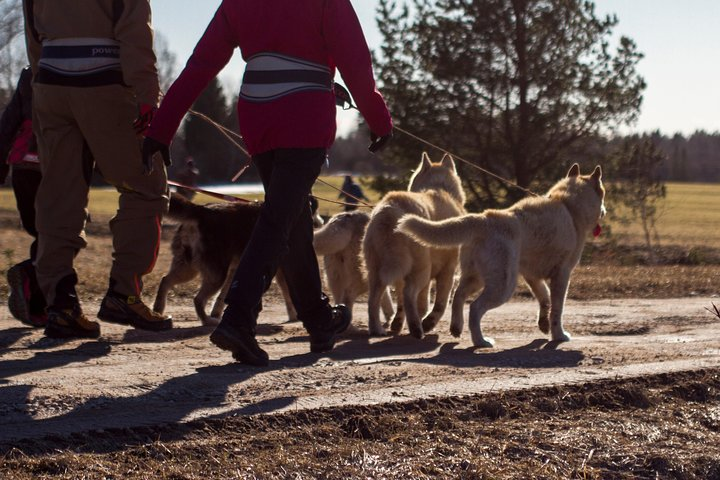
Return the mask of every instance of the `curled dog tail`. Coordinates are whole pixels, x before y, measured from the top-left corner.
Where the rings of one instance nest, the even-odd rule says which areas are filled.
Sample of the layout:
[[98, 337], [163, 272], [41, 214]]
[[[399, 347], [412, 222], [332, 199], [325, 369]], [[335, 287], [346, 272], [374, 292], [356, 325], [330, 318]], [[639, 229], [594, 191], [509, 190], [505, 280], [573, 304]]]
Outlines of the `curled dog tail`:
[[355, 211], [337, 214], [333, 217], [324, 225], [314, 231], [313, 245], [317, 255], [331, 255], [339, 252], [347, 248], [354, 239], [362, 236], [365, 227], [369, 221], [369, 216], [366, 212]]
[[167, 217], [179, 220], [196, 220], [200, 214], [200, 212], [204, 207], [196, 204], [176, 193], [172, 193], [170, 197], [169, 209]]
[[400, 220], [396, 229], [412, 238], [420, 244], [431, 247], [451, 247], [461, 245], [468, 242], [478, 233], [478, 229], [482, 227], [483, 219], [482, 215], [466, 215], [447, 219], [440, 221], [432, 221], [412, 214], [403, 216]]

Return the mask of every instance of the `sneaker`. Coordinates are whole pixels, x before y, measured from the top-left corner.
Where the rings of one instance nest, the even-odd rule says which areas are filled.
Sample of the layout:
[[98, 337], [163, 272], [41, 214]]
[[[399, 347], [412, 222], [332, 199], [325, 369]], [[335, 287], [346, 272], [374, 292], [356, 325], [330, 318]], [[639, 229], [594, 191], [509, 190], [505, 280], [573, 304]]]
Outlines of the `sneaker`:
[[110, 293], [104, 297], [97, 315], [100, 320], [123, 325], [129, 325], [139, 329], [154, 331], [162, 331], [172, 329], [172, 317], [160, 314], [152, 310], [148, 307], [140, 300], [132, 296], [126, 297]]
[[312, 352], [319, 353], [331, 351], [335, 344], [337, 335], [345, 331], [351, 323], [351, 314], [349, 309], [342, 303], [331, 308], [331, 316], [330, 323], [324, 329], [314, 330], [310, 332], [310, 347]]
[[7, 272], [7, 278], [9, 290], [8, 307], [12, 316], [24, 323], [29, 323], [29, 307], [30, 285], [28, 276], [25, 273], [21, 265], [17, 264], [10, 268]]
[[100, 334], [100, 327], [98, 323], [87, 319], [78, 304], [69, 309], [48, 308], [48, 322], [44, 332], [47, 337], [54, 338], [98, 338]]
[[268, 366], [269, 362], [269, 358], [267, 353], [259, 347], [255, 337], [255, 332], [253, 328], [234, 327], [228, 326], [227, 322], [221, 322], [212, 333], [209, 340], [215, 345], [221, 349], [231, 351], [234, 359], [239, 362], [260, 367]]

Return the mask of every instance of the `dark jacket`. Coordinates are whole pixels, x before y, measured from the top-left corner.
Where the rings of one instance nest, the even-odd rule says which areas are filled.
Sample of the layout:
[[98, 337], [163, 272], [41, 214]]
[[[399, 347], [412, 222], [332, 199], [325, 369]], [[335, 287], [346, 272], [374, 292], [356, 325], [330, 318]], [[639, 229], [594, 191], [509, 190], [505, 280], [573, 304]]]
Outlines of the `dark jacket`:
[[28, 153], [36, 155], [37, 147], [35, 138], [32, 132], [32, 74], [30, 68], [26, 67], [21, 73], [16, 89], [0, 120], [0, 183], [4, 180], [7, 169], [7, 164], [15, 164], [24, 161]]

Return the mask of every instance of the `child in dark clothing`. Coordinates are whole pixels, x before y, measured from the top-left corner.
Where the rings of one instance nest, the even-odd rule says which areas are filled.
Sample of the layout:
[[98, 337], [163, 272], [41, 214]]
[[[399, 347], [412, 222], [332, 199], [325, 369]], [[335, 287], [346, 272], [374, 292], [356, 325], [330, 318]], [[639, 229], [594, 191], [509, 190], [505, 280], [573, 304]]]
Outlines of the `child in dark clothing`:
[[46, 303], [38, 284], [33, 263], [37, 250], [37, 231], [35, 225], [35, 198], [41, 178], [36, 141], [32, 131], [32, 71], [27, 67], [22, 71], [15, 91], [0, 120], [0, 183], [4, 183], [11, 166], [12, 168], [12, 185], [22, 226], [34, 239], [30, 249], [30, 257], [8, 269], [7, 276], [10, 293], [8, 300], [8, 306], [12, 315], [23, 323], [38, 327], [47, 324]]

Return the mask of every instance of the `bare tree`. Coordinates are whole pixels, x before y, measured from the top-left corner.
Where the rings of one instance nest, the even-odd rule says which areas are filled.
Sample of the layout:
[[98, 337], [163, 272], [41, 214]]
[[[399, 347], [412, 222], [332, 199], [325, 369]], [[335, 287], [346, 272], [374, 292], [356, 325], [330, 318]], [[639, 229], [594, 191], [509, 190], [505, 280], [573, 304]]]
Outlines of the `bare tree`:
[[167, 91], [176, 77], [176, 54], [170, 50], [168, 42], [166, 38], [162, 33], [155, 32], [154, 47], [157, 59], [157, 64], [161, 90], [163, 93]]
[[0, 99], [3, 106], [7, 102], [10, 92], [15, 88], [20, 71], [27, 62], [23, 34], [23, 13], [21, 0], [0, 0], [0, 88], [2, 95]]

